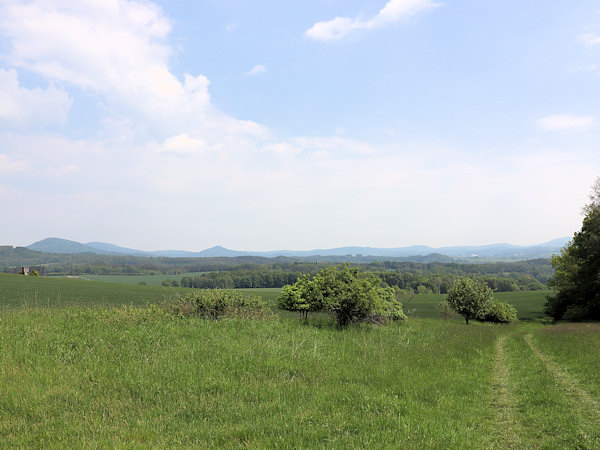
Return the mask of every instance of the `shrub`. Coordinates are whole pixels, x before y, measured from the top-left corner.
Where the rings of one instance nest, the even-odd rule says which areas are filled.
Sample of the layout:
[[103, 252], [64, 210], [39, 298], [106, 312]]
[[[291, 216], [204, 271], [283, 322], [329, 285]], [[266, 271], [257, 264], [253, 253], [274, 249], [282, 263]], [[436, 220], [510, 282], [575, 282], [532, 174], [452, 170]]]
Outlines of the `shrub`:
[[184, 297], [169, 301], [166, 306], [171, 309], [176, 314], [182, 316], [188, 316], [195, 315], [216, 320], [222, 317], [241, 317], [245, 318], [252, 317], [263, 318], [271, 315], [271, 311], [266, 302], [259, 297], [244, 295], [238, 292], [217, 289], [215, 290], [198, 290]]
[[517, 310], [510, 304], [494, 300], [486, 309], [482, 310], [477, 318], [477, 320], [488, 322], [501, 323], [512, 323], [518, 321]]

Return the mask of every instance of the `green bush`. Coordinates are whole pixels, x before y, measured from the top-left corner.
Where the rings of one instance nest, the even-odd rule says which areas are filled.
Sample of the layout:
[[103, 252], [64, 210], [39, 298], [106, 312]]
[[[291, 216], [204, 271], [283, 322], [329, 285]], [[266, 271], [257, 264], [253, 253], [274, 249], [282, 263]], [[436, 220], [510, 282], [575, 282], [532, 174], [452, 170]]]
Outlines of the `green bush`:
[[292, 285], [284, 286], [279, 301], [280, 308], [291, 311], [298, 311], [305, 319], [310, 311], [327, 311], [333, 315], [340, 326], [346, 326], [351, 323], [362, 321], [377, 323], [382, 323], [389, 320], [397, 320], [406, 318], [402, 310], [402, 305], [396, 298], [394, 290], [389, 287], [382, 287], [379, 279], [372, 274], [362, 273], [356, 268], [346, 265], [332, 266], [322, 269], [312, 278], [308, 275], [301, 276], [296, 283]]
[[220, 290], [217, 289], [213, 290], [198, 290], [184, 297], [169, 301], [166, 306], [171, 308], [174, 313], [181, 316], [197, 315], [206, 318], [210, 318], [215, 320], [222, 317], [241, 317], [246, 318], [250, 317], [261, 318], [267, 317], [271, 315], [271, 311], [266, 302], [259, 297], [255, 296], [248, 296], [234, 291]]
[[477, 320], [488, 322], [501, 323], [512, 323], [518, 321], [517, 310], [510, 304], [493, 300], [491, 304], [486, 308], [482, 310], [477, 318]]

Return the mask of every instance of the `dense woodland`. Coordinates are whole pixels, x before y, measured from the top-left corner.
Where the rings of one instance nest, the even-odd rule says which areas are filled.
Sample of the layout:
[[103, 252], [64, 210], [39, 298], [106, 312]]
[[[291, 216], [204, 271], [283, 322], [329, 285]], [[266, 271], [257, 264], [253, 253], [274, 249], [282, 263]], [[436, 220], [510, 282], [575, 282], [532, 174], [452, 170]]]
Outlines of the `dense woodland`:
[[[359, 266], [360, 271], [367, 271], [372, 273], [388, 286], [397, 287], [410, 293], [447, 293], [457, 279], [463, 276], [469, 276], [485, 282], [492, 290], [500, 292], [523, 291], [546, 289], [545, 285], [529, 273], [517, 272], [491, 272], [498, 269], [488, 264], [480, 266], [478, 271], [462, 270], [455, 268], [448, 273], [444, 267], [435, 267], [443, 271], [434, 272], [424, 264], [418, 271], [407, 271], [405, 267], [386, 271], [378, 271], [371, 267]], [[258, 267], [253, 269], [242, 269], [223, 272], [212, 272], [193, 277], [188, 276], [182, 277], [180, 281], [174, 280], [172, 284], [176, 286], [199, 288], [219, 288], [223, 289], [240, 288], [274, 288], [295, 283], [303, 274], [308, 273], [314, 274], [317, 270], [303, 271], [284, 270], [280, 268], [268, 269]], [[542, 279], [547, 281], [547, 275], [541, 275]], [[323, 268], [322, 264], [317, 268]]]

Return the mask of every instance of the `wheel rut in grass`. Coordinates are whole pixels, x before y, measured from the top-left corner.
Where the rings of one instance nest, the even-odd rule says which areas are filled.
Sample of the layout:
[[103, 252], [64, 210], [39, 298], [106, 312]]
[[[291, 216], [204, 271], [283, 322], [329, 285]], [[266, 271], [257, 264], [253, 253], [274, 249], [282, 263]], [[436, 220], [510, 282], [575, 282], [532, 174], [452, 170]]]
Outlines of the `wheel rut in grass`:
[[532, 335], [529, 334], [524, 336], [524, 339], [536, 356], [542, 361], [546, 368], [554, 377], [565, 391], [567, 395], [571, 397], [573, 406], [578, 415], [596, 423], [600, 425], [600, 402], [588, 393], [585, 389], [581, 387], [578, 381], [574, 378], [562, 367], [548, 356], [539, 350], [532, 341]]
[[509, 371], [506, 354], [505, 343], [507, 336], [502, 336], [498, 338], [496, 345], [496, 354], [491, 381], [493, 394], [491, 404], [496, 413], [496, 419], [495, 423], [498, 442], [501, 448], [520, 448], [522, 443], [520, 438], [522, 426], [516, 415], [517, 402], [510, 387], [509, 375]]

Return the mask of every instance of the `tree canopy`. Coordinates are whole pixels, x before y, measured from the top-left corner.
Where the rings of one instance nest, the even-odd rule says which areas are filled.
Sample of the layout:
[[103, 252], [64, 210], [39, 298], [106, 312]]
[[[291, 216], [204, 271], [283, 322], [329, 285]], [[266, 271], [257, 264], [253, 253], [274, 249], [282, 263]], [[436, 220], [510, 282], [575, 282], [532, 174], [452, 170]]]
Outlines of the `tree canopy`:
[[600, 320], [600, 178], [598, 178], [593, 186], [589, 204], [584, 207], [583, 211], [585, 215], [581, 230], [575, 233], [571, 242], [561, 250], [561, 254], [552, 258], [552, 265], [555, 270], [555, 275], [549, 280], [549, 285], [555, 289], [555, 293], [547, 297], [546, 313], [556, 320], [583, 320], [587, 319]]
[[482, 312], [491, 306], [493, 299], [493, 295], [492, 291], [487, 285], [472, 279], [464, 277], [456, 281], [456, 282], [448, 294], [447, 299], [448, 304], [459, 314], [463, 315], [468, 325], [470, 319], [475, 319], [479, 317]]
[[509, 323], [517, 321], [517, 311], [512, 305], [498, 301], [494, 298], [492, 290], [484, 283], [479, 280], [463, 277], [457, 281], [449, 292], [445, 302], [457, 313], [463, 315], [467, 324], [472, 320], [501, 323]]
[[346, 265], [325, 267], [312, 277], [308, 275], [301, 276], [296, 283], [284, 287], [279, 302], [281, 309], [300, 312], [305, 318], [310, 311], [327, 311], [334, 315], [339, 325], [345, 326], [353, 322], [371, 320], [379, 322], [389, 320], [396, 320], [405, 318], [401, 303], [396, 300], [394, 290], [389, 287], [382, 287], [379, 279], [372, 274], [360, 272], [358, 268]]

